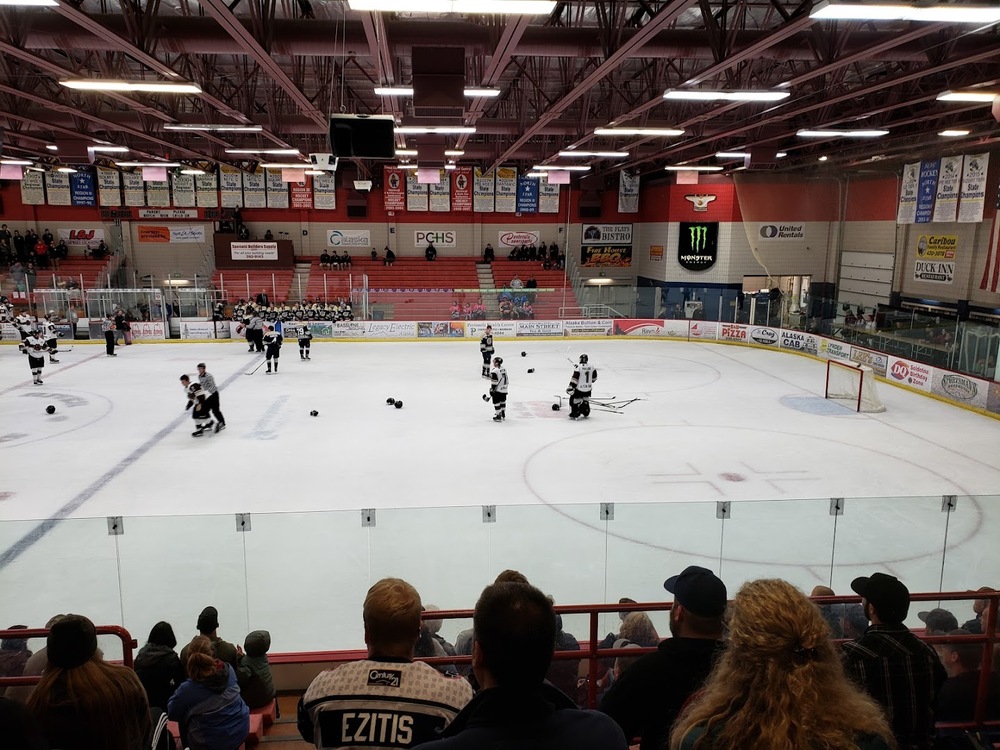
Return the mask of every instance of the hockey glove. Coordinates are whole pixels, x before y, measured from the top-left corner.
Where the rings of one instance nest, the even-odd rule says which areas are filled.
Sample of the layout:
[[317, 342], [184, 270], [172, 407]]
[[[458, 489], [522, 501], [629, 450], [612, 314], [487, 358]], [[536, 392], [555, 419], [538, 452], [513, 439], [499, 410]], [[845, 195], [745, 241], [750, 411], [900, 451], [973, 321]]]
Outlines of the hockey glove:
[[185, 410], [190, 410], [193, 406], [193, 401], [189, 400], [186, 405]]
[[575, 389], [573, 386], [569, 386], [568, 388], [567, 386], [566, 392], [568, 395], [572, 395]]

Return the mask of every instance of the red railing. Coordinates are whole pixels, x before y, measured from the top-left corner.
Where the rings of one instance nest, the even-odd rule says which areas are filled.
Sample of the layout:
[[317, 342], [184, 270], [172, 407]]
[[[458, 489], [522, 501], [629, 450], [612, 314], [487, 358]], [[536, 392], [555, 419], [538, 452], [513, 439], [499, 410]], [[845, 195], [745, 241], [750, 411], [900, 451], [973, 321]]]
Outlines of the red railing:
[[[118, 637], [122, 642], [123, 657], [122, 664], [127, 667], [132, 668], [134, 664], [133, 652], [138, 646], [137, 642], [124, 627], [113, 625], [108, 626], [95, 626], [96, 635], [112, 635]], [[48, 628], [11, 629], [0, 630], [0, 639], [16, 639], [47, 638], [49, 632]], [[9, 677], [0, 676], [0, 689], [9, 686], [23, 686], [37, 684], [41, 678], [40, 674], [31, 676]]]

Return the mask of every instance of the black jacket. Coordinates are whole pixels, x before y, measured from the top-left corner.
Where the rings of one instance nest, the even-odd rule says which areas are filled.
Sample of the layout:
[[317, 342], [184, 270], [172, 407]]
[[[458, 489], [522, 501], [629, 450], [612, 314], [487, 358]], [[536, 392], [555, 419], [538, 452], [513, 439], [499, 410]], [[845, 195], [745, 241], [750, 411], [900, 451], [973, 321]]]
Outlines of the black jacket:
[[187, 678], [176, 651], [167, 646], [147, 643], [136, 655], [134, 669], [147, 693], [149, 704], [166, 710], [169, 699], [177, 687]]

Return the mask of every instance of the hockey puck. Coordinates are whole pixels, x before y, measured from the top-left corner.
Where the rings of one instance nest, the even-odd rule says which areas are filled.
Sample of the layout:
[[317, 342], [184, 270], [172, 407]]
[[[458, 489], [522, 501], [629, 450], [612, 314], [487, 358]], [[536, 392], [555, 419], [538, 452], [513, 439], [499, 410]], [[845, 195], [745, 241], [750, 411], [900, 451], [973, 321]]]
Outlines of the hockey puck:
[[57, 408], [53, 405], [49, 405], [45, 408], [46, 413], [50, 415], [55, 413], [56, 409]]
[[386, 404], [391, 406], [392, 404], [393, 406], [396, 402], [395, 398], [390, 397], [386, 399]]
[[557, 403], [553, 403], [550, 408], [554, 411], [559, 411], [561, 406]]
[[313, 410], [309, 412], [311, 416], [315, 417], [319, 415], [319, 413], [317, 410]]
[[522, 351], [521, 354], [522, 357], [526, 357], [527, 355], [526, 351]]
[[530, 374], [535, 372], [535, 369], [533, 368], [528, 368], [527, 373], [529, 373]]
[[396, 400], [394, 403], [395, 408], [399, 409], [403, 408], [403, 402], [400, 400]]

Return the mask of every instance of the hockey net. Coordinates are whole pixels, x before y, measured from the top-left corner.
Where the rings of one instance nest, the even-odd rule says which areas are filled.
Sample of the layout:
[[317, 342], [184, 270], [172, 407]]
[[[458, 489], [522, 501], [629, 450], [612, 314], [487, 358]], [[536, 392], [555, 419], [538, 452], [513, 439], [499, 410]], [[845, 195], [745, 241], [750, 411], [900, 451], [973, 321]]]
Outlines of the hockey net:
[[870, 367], [841, 362], [834, 360], [827, 360], [825, 398], [842, 403], [855, 411], [871, 413], [884, 412], [885, 408], [879, 398], [876, 388], [874, 373]]

